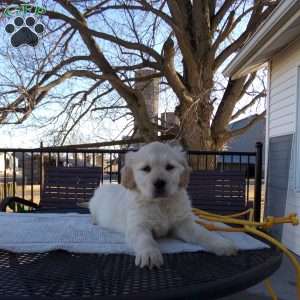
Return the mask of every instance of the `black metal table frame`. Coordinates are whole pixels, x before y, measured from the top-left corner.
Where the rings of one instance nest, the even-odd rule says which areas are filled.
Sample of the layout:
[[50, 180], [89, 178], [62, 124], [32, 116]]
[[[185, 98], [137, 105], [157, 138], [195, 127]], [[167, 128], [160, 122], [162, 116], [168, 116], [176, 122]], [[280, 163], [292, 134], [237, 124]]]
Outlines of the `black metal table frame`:
[[[0, 250], [0, 300], [47, 299], [90, 299], [98, 299], [105, 300], [116, 299], [120, 300], [181, 299], [189, 299], [214, 300], [241, 291], [258, 283], [267, 278], [278, 269], [281, 263], [282, 255], [276, 248], [241, 251], [234, 257], [220, 257], [204, 252], [169, 254], [164, 254], [164, 265], [158, 270], [140, 269], [134, 265], [134, 257], [124, 254], [108, 255], [86, 254], [74, 254], [63, 251], [54, 251], [42, 254], [15, 254]], [[25, 289], [24, 294], [18, 289], [18, 285]]]

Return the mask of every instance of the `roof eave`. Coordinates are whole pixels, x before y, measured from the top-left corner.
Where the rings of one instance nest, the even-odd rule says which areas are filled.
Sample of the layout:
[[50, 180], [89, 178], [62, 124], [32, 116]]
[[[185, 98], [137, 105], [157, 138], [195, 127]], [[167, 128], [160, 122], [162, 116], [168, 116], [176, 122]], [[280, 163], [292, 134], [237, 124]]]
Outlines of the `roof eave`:
[[280, 38], [280, 33], [284, 31], [293, 20], [292, 16], [299, 14], [300, 2], [299, 0], [292, 0], [290, 1], [282, 1], [279, 5], [264, 23], [260, 26], [256, 32], [247, 43], [240, 51], [237, 55], [228, 65], [223, 71], [223, 75], [235, 79], [245, 75], [258, 69], [269, 59], [265, 59], [264, 61], [254, 61], [262, 51], [267, 48], [270, 43], [270, 40], [274, 40], [278, 35]]

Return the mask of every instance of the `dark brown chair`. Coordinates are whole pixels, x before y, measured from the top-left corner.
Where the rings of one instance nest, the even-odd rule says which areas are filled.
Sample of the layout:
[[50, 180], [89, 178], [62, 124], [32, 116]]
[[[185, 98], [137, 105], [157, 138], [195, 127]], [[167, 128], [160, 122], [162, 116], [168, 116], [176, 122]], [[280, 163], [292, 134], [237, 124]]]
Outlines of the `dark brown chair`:
[[100, 167], [47, 167], [45, 170], [44, 182], [41, 186], [42, 191], [41, 196], [40, 204], [38, 205], [27, 200], [17, 197], [11, 197], [4, 200], [1, 204], [1, 211], [6, 211], [7, 206], [11, 207], [13, 203], [17, 203], [29, 206], [40, 211], [58, 210], [63, 212], [70, 211], [78, 211], [83, 210], [79, 208], [78, 203], [88, 201], [92, 196], [95, 190], [100, 183], [102, 171]]
[[231, 214], [243, 211], [247, 208], [247, 203], [245, 199], [245, 192], [246, 184], [245, 175], [239, 171], [216, 171], [206, 170], [204, 171], [195, 171], [191, 173], [190, 180], [187, 190], [192, 202], [192, 206], [210, 212], [220, 214]]

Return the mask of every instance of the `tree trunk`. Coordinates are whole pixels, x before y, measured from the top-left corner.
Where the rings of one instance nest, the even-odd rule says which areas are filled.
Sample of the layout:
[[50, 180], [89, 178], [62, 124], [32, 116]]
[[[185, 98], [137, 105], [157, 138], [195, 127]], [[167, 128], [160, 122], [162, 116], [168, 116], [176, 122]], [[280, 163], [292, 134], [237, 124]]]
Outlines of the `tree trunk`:
[[[179, 133], [181, 141], [185, 148], [189, 150], [200, 151], [212, 151], [221, 150], [223, 147], [223, 143], [214, 139], [211, 133], [210, 124], [210, 118], [212, 114], [213, 106], [210, 104], [208, 99], [198, 97], [191, 104], [184, 107], [181, 105], [177, 110], [177, 115], [180, 121], [180, 131]], [[189, 155], [189, 163], [193, 170], [212, 169], [216, 169], [216, 160], [214, 155], [195, 155]], [[181, 103], [186, 103], [186, 101], [181, 101]]]
[[214, 140], [211, 133], [211, 119], [214, 107], [211, 101], [211, 93], [213, 86], [213, 80], [212, 59], [207, 55], [202, 55], [203, 57], [198, 63], [197, 72], [192, 74], [188, 74], [186, 68], [184, 70], [184, 84], [188, 89], [189, 97], [183, 97], [179, 100], [181, 104], [177, 107], [177, 115], [179, 118], [181, 126], [181, 136], [183, 144], [190, 150], [220, 150], [216, 148], [217, 145]]
[[211, 137], [210, 131], [209, 122], [203, 120], [204, 114], [201, 115], [202, 121], [199, 117], [199, 113], [196, 106], [192, 104], [192, 105], [181, 114], [179, 115], [180, 123], [180, 137], [185, 147], [186, 147], [190, 150], [212, 150], [213, 144]]

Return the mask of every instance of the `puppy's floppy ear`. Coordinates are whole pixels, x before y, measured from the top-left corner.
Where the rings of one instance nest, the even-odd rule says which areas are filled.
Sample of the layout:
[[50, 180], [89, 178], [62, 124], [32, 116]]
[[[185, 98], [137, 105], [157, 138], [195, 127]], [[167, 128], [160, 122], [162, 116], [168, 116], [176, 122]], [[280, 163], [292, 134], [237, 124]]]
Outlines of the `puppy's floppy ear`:
[[133, 153], [127, 153], [125, 157], [125, 164], [123, 168], [121, 170], [121, 183], [125, 188], [130, 189], [135, 189], [136, 187], [136, 185], [133, 172], [131, 165]]
[[182, 173], [180, 176], [179, 186], [183, 188], [187, 188], [189, 181], [191, 170], [191, 169], [188, 165], [186, 159], [183, 164], [184, 168], [183, 172]]
[[172, 140], [174, 141], [171, 141], [169, 145], [170, 145], [170, 146], [177, 154], [178, 155], [181, 157], [185, 158], [185, 154], [184, 150], [182, 146], [177, 140]]
[[179, 158], [180, 163], [183, 165], [184, 169], [181, 175], [180, 176], [179, 186], [183, 188], [185, 188], [188, 186], [190, 174], [192, 169], [189, 166], [187, 161], [186, 154], [183, 149], [181, 145], [177, 144], [178, 145], [173, 146], [174, 151], [176, 152]]
[[137, 186], [136, 185], [134, 178], [133, 171], [131, 167], [125, 165], [121, 170], [121, 183], [125, 188], [129, 189], [133, 189]]

